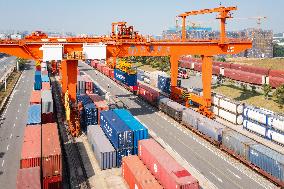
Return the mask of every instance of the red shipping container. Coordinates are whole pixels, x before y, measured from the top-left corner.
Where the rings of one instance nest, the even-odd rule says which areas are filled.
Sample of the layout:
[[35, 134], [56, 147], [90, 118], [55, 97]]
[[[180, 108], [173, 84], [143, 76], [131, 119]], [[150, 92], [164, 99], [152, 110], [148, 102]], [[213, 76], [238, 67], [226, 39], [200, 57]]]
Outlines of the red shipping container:
[[275, 77], [284, 78], [284, 71], [282, 70], [270, 70], [269, 72], [269, 76]]
[[40, 172], [40, 167], [33, 167], [31, 168], [19, 169], [18, 172], [17, 177], [17, 181], [16, 186], [17, 184], [17, 189], [41, 189]]
[[224, 62], [215, 62], [214, 60], [213, 65], [214, 66], [216, 66], [226, 68], [231, 68], [232, 63]]
[[30, 103], [30, 105], [37, 104], [41, 104], [41, 91], [35, 90], [33, 90], [31, 94]]
[[111, 69], [110, 67], [109, 74], [110, 78], [114, 79], [114, 69]]
[[268, 75], [269, 71], [269, 69], [268, 68], [264, 68], [253, 66], [247, 65], [235, 64], [231, 64], [231, 69], [233, 69], [241, 71], [253, 73], [263, 75]]
[[36, 71], [41, 71], [41, 66], [39, 65], [37, 66], [36, 67]]
[[101, 72], [102, 72], [103, 68], [103, 67], [107, 66], [104, 64], [100, 64], [100, 62], [97, 66], [97, 70]]
[[224, 72], [224, 76], [231, 79], [248, 83], [252, 84], [261, 85], [262, 85], [264, 81], [263, 82], [264, 76], [262, 75], [257, 74], [241, 71], [240, 71], [232, 69], [225, 69]]
[[44, 75], [48, 75], [48, 71], [46, 69], [45, 71], [41, 71], [41, 74]]
[[130, 189], [161, 189], [163, 188], [157, 181], [147, 168], [139, 158], [138, 156], [127, 156], [122, 158], [122, 175], [125, 180], [127, 183]]
[[54, 123], [55, 121], [54, 117], [53, 112], [48, 112], [50, 113], [42, 113], [41, 118], [42, 125], [43, 124], [50, 123]]
[[57, 125], [56, 123], [49, 123], [47, 124], [43, 124], [42, 127], [42, 173], [43, 177], [50, 177], [55, 176], [62, 175], [62, 160], [61, 149], [58, 132]]
[[55, 176], [51, 177], [47, 177], [43, 178], [43, 189], [62, 189], [62, 176]]
[[110, 75], [110, 68], [106, 66], [102, 68], [102, 73], [105, 75], [109, 77]]
[[78, 67], [77, 70], [77, 75], [80, 75], [80, 71]]
[[[101, 118], [100, 117], [100, 112], [105, 110], [109, 110], [109, 107], [106, 101], [102, 99], [99, 95], [95, 94], [89, 94], [87, 95], [91, 98], [95, 105], [98, 110], [98, 118]], [[98, 119], [98, 125], [100, 121], [100, 119]]]
[[215, 75], [220, 75], [220, 67], [216, 66], [213, 66], [212, 69], [212, 74]]
[[160, 95], [160, 93], [154, 89], [153, 89], [150, 87], [146, 85], [144, 85], [140, 83], [139, 82], [138, 91], [138, 95], [144, 99], [145, 100], [154, 105], [156, 104], [158, 99]]
[[145, 140], [140, 140], [138, 143], [138, 154], [140, 158], [155, 177], [159, 182], [165, 189], [181, 189], [185, 188], [190, 189], [199, 189], [199, 184], [198, 180], [193, 177], [188, 171], [181, 166], [153, 139], [147, 139]]
[[191, 67], [191, 63], [190, 62], [186, 62], [182, 61], [179, 66], [179, 67], [184, 68], [190, 69]]
[[41, 126], [39, 125], [34, 125], [32, 126], [27, 126], [25, 127], [24, 138], [22, 148], [21, 158], [20, 163], [20, 169], [34, 167], [40, 166], [41, 156]]
[[277, 77], [273, 77], [269, 76], [269, 84], [274, 88], [276, 88], [282, 85], [284, 85], [284, 78]]
[[85, 82], [85, 90], [91, 92], [93, 92], [94, 86], [94, 85], [93, 81], [86, 75], [81, 76], [84, 78]]
[[42, 90], [50, 90], [51, 89], [50, 82], [42, 82]]

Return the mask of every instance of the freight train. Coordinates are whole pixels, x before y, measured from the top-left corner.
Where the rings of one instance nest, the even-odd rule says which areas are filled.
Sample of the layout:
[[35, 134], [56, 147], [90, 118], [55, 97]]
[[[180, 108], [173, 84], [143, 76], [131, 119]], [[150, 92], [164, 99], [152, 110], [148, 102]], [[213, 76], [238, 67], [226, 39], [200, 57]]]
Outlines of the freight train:
[[[237, 64], [235, 64], [227, 62], [213, 62], [213, 64], [212, 71], [213, 75], [221, 75], [227, 78], [241, 82], [242, 82], [254, 85], [259, 85], [268, 84], [272, 86], [272, 88], [276, 88], [284, 84], [284, 71], [277, 70], [273, 70], [268, 68], [264, 68], [253, 66]], [[180, 67], [192, 70], [199, 72], [201, 72], [201, 66], [202, 64], [200, 59], [196, 59], [184, 57], [180, 59]]]
[[[273, 182], [284, 188], [284, 155], [265, 146], [237, 132], [214, 120], [212, 120], [198, 113], [192, 109], [183, 106], [161, 95], [160, 90], [155, 89], [148, 85], [137, 82], [138, 91], [137, 95], [147, 102], [156, 107], [175, 120], [204, 138], [216, 146], [239, 160], [259, 173], [265, 176]], [[278, 120], [281, 125], [283, 119], [278, 117], [274, 122], [275, 124]], [[113, 77], [106, 75], [112, 79], [115, 80]], [[235, 111], [239, 111], [237, 106]], [[95, 68], [100, 71], [96, 66]]]

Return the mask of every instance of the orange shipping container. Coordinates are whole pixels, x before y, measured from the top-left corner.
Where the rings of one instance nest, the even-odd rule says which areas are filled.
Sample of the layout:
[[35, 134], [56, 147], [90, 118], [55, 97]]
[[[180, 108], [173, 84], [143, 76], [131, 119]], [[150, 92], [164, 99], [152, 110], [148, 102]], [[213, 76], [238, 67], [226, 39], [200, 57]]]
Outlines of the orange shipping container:
[[100, 112], [105, 110], [109, 110], [109, 107], [106, 101], [102, 99], [99, 95], [95, 94], [89, 94], [87, 95], [91, 98], [95, 105], [98, 110], [98, 125], [100, 120], [99, 117], [100, 119]]
[[50, 90], [51, 89], [50, 82], [42, 82], [42, 90]]
[[62, 160], [61, 149], [58, 132], [57, 125], [56, 123], [48, 123], [42, 125], [42, 173], [43, 177], [49, 177], [62, 175]]
[[40, 167], [32, 167], [34, 168], [19, 169], [18, 172], [17, 177], [17, 181], [16, 186], [17, 184], [17, 189], [41, 189], [40, 174]]
[[163, 188], [158, 182], [139, 158], [138, 156], [127, 156], [122, 158], [122, 173], [123, 177], [129, 186], [130, 189], [161, 189]]
[[52, 176], [54, 177], [49, 177], [43, 178], [43, 189], [61, 189], [62, 187], [62, 176]]
[[34, 126], [29, 126], [25, 127], [24, 138], [22, 149], [20, 164], [20, 169], [34, 167], [40, 166], [41, 154], [41, 126], [39, 125], [32, 125]]
[[30, 105], [36, 104], [40, 104], [41, 102], [41, 91], [35, 90], [33, 90], [31, 96], [30, 101]]

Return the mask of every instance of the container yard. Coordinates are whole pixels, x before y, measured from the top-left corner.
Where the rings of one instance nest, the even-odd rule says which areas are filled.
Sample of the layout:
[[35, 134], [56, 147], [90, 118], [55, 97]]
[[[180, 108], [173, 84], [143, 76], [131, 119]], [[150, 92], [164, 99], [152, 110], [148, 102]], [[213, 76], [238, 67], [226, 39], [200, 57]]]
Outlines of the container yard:
[[[103, 25], [95, 24], [97, 32], [90, 35], [92, 28], [87, 22], [78, 22], [70, 15], [79, 26], [71, 25], [75, 31], [88, 26], [88, 32], [75, 34], [70, 32], [54, 32], [50, 29], [18, 32], [11, 30], [0, 32], [0, 188], [7, 189], [142, 189], [221, 189], [258, 188], [269, 189], [284, 188], [284, 62], [281, 57], [284, 52], [281, 35], [274, 35], [272, 28], [262, 30], [262, 25], [268, 16], [240, 17], [247, 3], [239, 2], [234, 5], [216, 5], [212, 7], [212, 3], [200, 3], [198, 11], [184, 5], [182, 11], [175, 3], [165, 2], [165, 6], [171, 5], [173, 10], [161, 13], [167, 18], [175, 16], [175, 26], [165, 30], [159, 29], [162, 35], [149, 35], [151, 30], [147, 32], [146, 25], [133, 26], [124, 21], [115, 20], [111, 23], [104, 23], [109, 18], [101, 16]], [[84, 14], [97, 14], [104, 10], [102, 3], [89, 2], [89, 7], [99, 7], [95, 12], [89, 11], [88, 5]], [[126, 20], [136, 19], [124, 11], [121, 15]], [[238, 24], [239, 31], [232, 31], [231, 21]], [[206, 18], [206, 22], [198, 23], [194, 16]], [[121, 2], [124, 8], [132, 7], [132, 3]], [[107, 12], [113, 17], [118, 14], [110, 8]], [[256, 20], [257, 28], [247, 21]], [[80, 17], [80, 3], [75, 3]], [[152, 7], [148, 7], [146, 12], [151, 15]], [[241, 21], [250, 24], [242, 28]], [[157, 22], [155, 27], [166, 27]], [[68, 17], [68, 10], [61, 10]], [[41, 25], [48, 25], [44, 19]], [[45, 6], [50, 6], [53, 2], [48, 2]], [[65, 8], [71, 6], [63, 3]], [[263, 14], [269, 14], [266, 9]], [[50, 22], [57, 23], [59, 19]]]

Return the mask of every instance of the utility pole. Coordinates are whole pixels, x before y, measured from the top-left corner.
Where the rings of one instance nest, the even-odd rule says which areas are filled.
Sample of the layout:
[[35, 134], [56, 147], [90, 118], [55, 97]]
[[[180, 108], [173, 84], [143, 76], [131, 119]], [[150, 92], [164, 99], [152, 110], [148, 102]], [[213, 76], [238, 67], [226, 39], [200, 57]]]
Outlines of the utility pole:
[[6, 70], [7, 72], [7, 67], [8, 66], [4, 65], [4, 69], [5, 73], [4, 71], [5, 74], [4, 79], [5, 91], [7, 90], [7, 80], [6, 82], [7, 78], [7, 75]]

